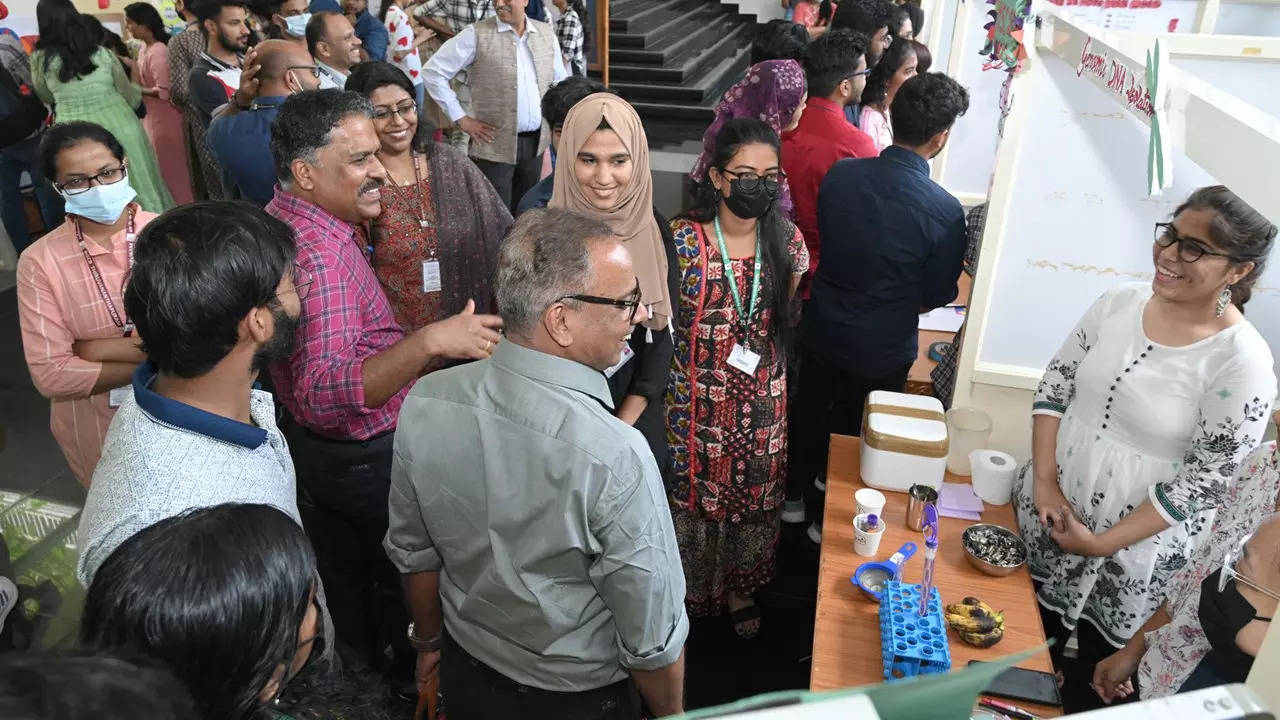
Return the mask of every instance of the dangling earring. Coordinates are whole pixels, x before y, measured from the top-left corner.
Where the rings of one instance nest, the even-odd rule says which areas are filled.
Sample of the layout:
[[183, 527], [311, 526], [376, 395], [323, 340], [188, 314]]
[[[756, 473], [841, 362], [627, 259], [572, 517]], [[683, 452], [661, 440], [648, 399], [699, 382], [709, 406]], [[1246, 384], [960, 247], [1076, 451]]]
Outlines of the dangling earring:
[[1215, 309], [1215, 317], [1222, 317], [1225, 313], [1227, 307], [1231, 304], [1232, 298], [1232, 293], [1229, 285], [1223, 288], [1217, 299]]

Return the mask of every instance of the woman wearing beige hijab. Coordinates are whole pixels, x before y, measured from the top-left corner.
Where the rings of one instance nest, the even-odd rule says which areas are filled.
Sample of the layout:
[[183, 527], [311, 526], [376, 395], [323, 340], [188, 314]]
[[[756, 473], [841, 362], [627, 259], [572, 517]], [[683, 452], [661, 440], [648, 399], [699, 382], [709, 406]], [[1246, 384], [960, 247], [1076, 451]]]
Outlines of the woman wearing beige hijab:
[[673, 352], [670, 324], [672, 300], [676, 293], [675, 254], [668, 223], [653, 207], [653, 185], [649, 166], [647, 138], [637, 113], [625, 100], [608, 92], [588, 96], [573, 107], [565, 120], [560, 139], [550, 207], [569, 209], [606, 222], [629, 250], [641, 292], [641, 301], [649, 310], [651, 318], [635, 330], [619, 364], [606, 371], [617, 416], [643, 433], [665, 475], [667, 468], [667, 444], [662, 406]]

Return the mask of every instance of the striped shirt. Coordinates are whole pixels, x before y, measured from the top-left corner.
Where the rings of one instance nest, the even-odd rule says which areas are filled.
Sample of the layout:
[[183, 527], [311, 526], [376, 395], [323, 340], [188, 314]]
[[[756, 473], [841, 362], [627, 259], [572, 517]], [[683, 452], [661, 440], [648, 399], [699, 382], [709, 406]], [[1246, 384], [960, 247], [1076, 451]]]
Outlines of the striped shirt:
[[297, 263], [314, 277], [311, 289], [304, 299], [295, 352], [288, 361], [275, 363], [269, 368], [280, 399], [300, 425], [322, 436], [342, 440], [365, 440], [395, 429], [397, 416], [409, 386], [404, 387], [379, 408], [365, 407], [362, 368], [364, 360], [389, 348], [404, 337], [386, 295], [376, 277], [355, 227], [316, 205], [278, 188], [265, 211], [291, 226], [296, 233]]
[[[78, 481], [87, 486], [100, 454], [107, 429], [115, 410], [109, 407], [107, 392], [91, 395], [103, 365], [76, 357], [71, 348], [76, 341], [122, 337], [122, 331], [114, 324], [76, 239], [73, 223], [69, 220], [28, 246], [17, 265], [17, 298], [24, 353], [34, 385], [40, 393], [51, 400], [51, 429]], [[123, 230], [112, 236], [110, 250], [85, 235], [85, 248], [98, 267], [111, 301], [123, 318], [122, 292], [128, 265], [128, 244]], [[138, 209], [134, 220], [137, 233], [156, 215]]]

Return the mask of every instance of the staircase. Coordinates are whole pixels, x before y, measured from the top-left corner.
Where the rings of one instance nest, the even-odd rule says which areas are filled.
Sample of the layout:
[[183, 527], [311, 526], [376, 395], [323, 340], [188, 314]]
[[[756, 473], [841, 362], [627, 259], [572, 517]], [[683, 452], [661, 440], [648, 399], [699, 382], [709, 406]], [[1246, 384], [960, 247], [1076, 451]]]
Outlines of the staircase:
[[610, 4], [609, 62], [611, 87], [634, 106], [648, 126], [654, 122], [674, 128], [685, 128], [697, 138], [714, 116], [714, 108], [725, 90], [741, 77], [749, 64], [749, 52], [755, 29], [755, 16], [738, 14], [736, 5], [709, 0], [613, 0]]

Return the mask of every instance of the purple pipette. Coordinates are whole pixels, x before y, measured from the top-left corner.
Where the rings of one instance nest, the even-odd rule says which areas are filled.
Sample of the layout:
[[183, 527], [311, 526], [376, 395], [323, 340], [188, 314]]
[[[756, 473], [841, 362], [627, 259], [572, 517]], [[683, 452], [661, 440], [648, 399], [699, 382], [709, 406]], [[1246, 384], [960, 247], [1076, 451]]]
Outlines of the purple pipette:
[[939, 540], [939, 521], [936, 506], [932, 503], [927, 503], [923, 511], [923, 525], [922, 529], [925, 548], [923, 567], [923, 575], [920, 587], [920, 598], [919, 615], [924, 616], [928, 614], [929, 601], [933, 582], [933, 572]]

